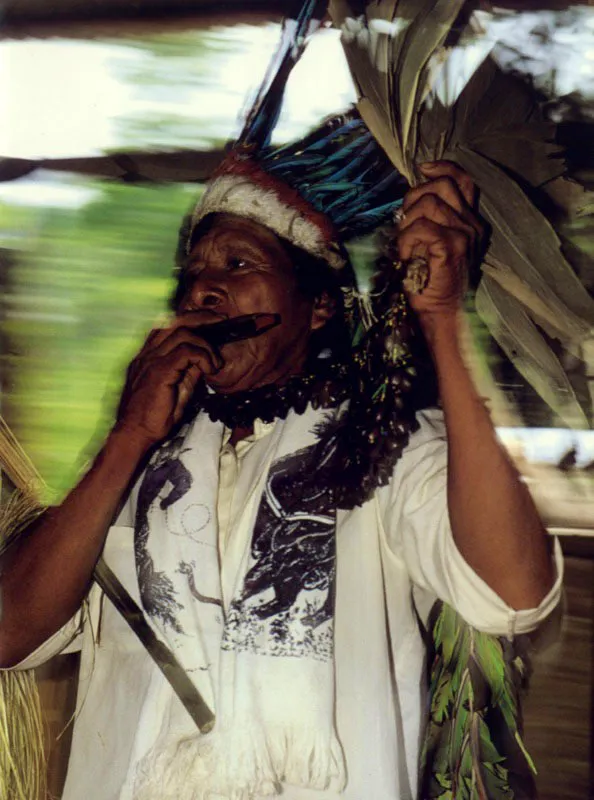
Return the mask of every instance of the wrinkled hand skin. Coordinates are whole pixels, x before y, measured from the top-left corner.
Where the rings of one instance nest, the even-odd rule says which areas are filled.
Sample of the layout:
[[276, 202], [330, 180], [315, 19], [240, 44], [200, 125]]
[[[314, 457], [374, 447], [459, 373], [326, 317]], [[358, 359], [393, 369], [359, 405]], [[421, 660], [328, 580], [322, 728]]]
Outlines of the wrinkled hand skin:
[[126, 431], [131, 436], [146, 440], [150, 444], [160, 442], [181, 418], [184, 409], [201, 376], [215, 374], [224, 364], [220, 354], [203, 339], [193, 333], [192, 327], [204, 322], [201, 316], [189, 312], [175, 318], [169, 327], [152, 330], [139, 353], [129, 366], [117, 416], [117, 429]]
[[396, 235], [400, 259], [405, 262], [415, 257], [424, 257], [429, 263], [429, 281], [422, 293], [409, 295], [409, 302], [419, 316], [438, 314], [454, 315], [459, 311], [466, 288], [468, 275], [482, 251], [486, 228], [477, 213], [478, 191], [469, 175], [454, 163], [447, 161], [425, 163], [419, 168], [428, 181], [410, 190], [405, 196], [402, 208], [403, 217], [397, 228]]

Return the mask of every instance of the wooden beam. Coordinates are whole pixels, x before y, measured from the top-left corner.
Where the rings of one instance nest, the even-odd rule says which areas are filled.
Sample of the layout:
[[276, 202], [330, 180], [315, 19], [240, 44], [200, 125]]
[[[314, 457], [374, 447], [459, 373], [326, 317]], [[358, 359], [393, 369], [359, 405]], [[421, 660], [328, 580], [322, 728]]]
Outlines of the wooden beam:
[[[210, 150], [184, 150], [154, 153], [138, 151], [127, 151], [100, 156], [46, 159], [28, 159], [4, 157], [0, 156], [0, 182], [15, 180], [41, 169], [60, 172], [67, 172], [129, 182], [200, 182], [206, 180], [220, 162], [224, 154], [223, 147]], [[557, 138], [565, 149], [570, 172], [589, 188], [594, 184], [594, 125], [588, 121], [560, 122], [557, 127]]]
[[245, 2], [231, 0], [221, 3], [197, 0], [173, 0], [169, 4], [158, 0], [104, 0], [100, 3], [83, 4], [75, 0], [48, 3], [43, 0], [26, 3], [21, 0], [17, 0], [5, 11], [0, 28], [0, 39], [53, 38], [91, 39], [149, 35], [158, 33], [210, 27], [216, 25], [230, 26], [245, 23], [256, 24], [281, 20], [289, 3], [273, 3], [262, 0], [249, 0]]
[[36, 160], [16, 158], [0, 158], [0, 182], [15, 180], [26, 176], [39, 169], [61, 172], [67, 172], [133, 183], [152, 182], [200, 182], [206, 180], [220, 162], [224, 153], [221, 148], [207, 151], [185, 151], [150, 153], [125, 152], [102, 156], [81, 158], [43, 159]]

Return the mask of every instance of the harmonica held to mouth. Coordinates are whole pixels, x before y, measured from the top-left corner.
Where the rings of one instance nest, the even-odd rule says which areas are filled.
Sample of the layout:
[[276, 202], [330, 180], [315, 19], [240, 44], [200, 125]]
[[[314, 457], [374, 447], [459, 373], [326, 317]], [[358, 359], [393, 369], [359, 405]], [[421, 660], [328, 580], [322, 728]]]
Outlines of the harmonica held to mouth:
[[205, 324], [192, 328], [193, 332], [203, 338], [212, 346], [219, 347], [226, 344], [259, 336], [281, 323], [281, 318], [279, 314], [267, 313], [257, 313], [255, 314], [243, 315], [209, 324]]

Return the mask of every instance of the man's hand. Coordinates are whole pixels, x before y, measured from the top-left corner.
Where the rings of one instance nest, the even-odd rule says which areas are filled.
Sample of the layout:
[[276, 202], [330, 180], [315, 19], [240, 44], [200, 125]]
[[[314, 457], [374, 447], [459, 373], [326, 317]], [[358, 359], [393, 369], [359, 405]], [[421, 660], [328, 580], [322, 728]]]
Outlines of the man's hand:
[[427, 259], [429, 268], [429, 282], [423, 292], [409, 297], [410, 304], [419, 315], [436, 314], [455, 315], [460, 308], [462, 299], [466, 289], [468, 272], [480, 252], [485, 229], [476, 212], [477, 190], [470, 177], [459, 167], [451, 162], [441, 161], [422, 165], [421, 170], [428, 179], [425, 183], [409, 191], [403, 200], [403, 218], [398, 227], [397, 238], [400, 257], [404, 262], [418, 256]]
[[170, 430], [180, 419], [197, 383], [203, 375], [212, 375], [219, 371], [224, 363], [221, 354], [191, 329], [205, 323], [204, 314], [189, 312], [176, 317], [169, 327], [151, 331], [142, 349], [130, 365], [117, 416], [117, 429], [126, 431], [130, 435], [144, 440], [149, 444], [157, 443], [166, 437]]

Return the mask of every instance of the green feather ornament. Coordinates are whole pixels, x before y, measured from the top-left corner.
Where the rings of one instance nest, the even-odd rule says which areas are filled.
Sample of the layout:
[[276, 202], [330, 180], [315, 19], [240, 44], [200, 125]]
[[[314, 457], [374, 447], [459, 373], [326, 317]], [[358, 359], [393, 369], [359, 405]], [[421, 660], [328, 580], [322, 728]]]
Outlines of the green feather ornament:
[[527, 681], [528, 661], [526, 653], [519, 654], [520, 644], [486, 634], [471, 627], [447, 604], [439, 603], [434, 610], [434, 622], [432, 626], [433, 646], [430, 673], [430, 710], [421, 759], [421, 797], [425, 800], [509, 800], [536, 797], [533, 775], [537, 772], [521, 738], [520, 692]]

